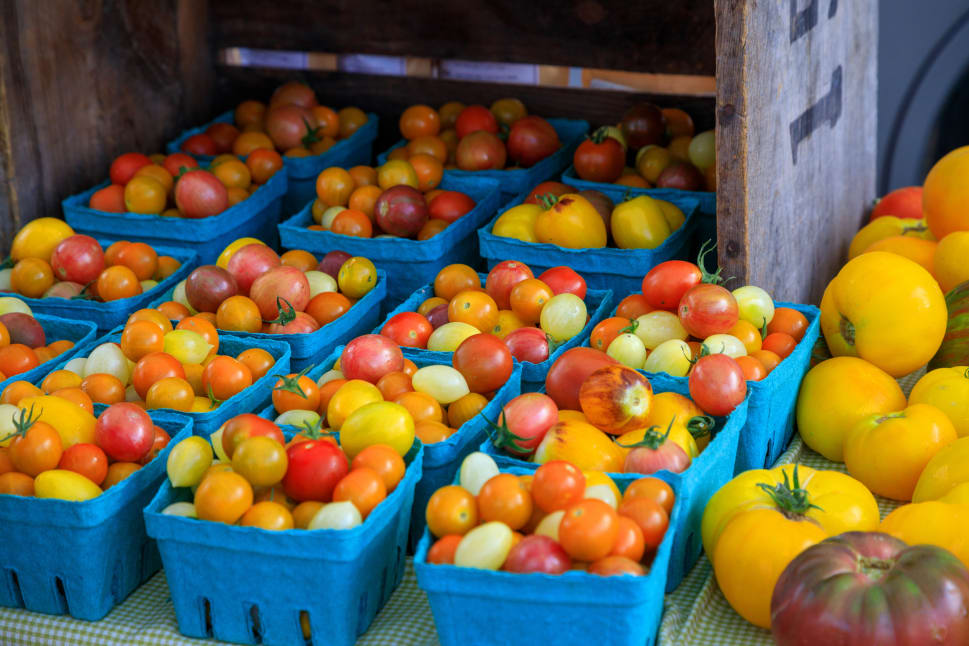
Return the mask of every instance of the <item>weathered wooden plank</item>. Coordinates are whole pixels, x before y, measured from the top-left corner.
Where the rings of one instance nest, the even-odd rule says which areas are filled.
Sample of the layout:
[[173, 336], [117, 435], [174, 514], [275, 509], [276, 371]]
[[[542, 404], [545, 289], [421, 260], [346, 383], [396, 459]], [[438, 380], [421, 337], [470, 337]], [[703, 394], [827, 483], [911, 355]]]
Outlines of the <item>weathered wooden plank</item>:
[[212, 58], [207, 39], [207, 3], [190, 0], [65, 0], [55, 3], [14, 0], [0, 4], [0, 136], [0, 232], [0, 253], [6, 253], [17, 222], [60, 214], [60, 200], [105, 178], [110, 159], [127, 150], [154, 151], [187, 124], [197, 123], [211, 113]]
[[718, 98], [717, 103], [719, 260], [727, 275], [765, 287], [778, 299], [817, 303], [826, 284], [843, 262], [849, 242], [874, 194], [876, 102], [877, 2], [842, 3], [832, 0], [782, 0], [747, 2], [716, 0]]
[[613, 0], [578, 0], [557, 3], [510, 0], [398, 0], [394, 2], [347, 0], [268, 2], [261, 0], [211, 0], [217, 46], [376, 54], [568, 65], [649, 72], [712, 75], [715, 69], [713, 4], [708, 0], [643, 0], [636, 2]]

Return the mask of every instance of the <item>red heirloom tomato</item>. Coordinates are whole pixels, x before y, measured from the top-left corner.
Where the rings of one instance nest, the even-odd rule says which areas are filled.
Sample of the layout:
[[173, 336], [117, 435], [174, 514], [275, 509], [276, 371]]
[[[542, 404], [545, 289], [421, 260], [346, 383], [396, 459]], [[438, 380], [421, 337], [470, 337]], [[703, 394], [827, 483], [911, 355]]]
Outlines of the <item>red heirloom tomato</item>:
[[714, 334], [725, 333], [735, 325], [739, 317], [738, 305], [732, 293], [719, 285], [703, 283], [690, 288], [683, 296], [678, 307], [678, 316], [685, 329], [696, 338], [703, 339]]
[[352, 257], [349, 253], [339, 250], [335, 250], [327, 253], [321, 260], [318, 266], [318, 270], [331, 276], [335, 279], [338, 278], [339, 271], [343, 264]]
[[233, 276], [226, 270], [215, 265], [204, 265], [193, 270], [186, 280], [185, 285], [185, 295], [190, 305], [198, 311], [215, 313], [222, 302], [238, 293], [239, 289]]
[[499, 131], [498, 124], [496, 118], [490, 110], [484, 106], [480, 105], [471, 105], [464, 108], [459, 114], [455, 123], [455, 129], [459, 139], [461, 139], [470, 134], [476, 131], [485, 131], [496, 135]]
[[578, 191], [573, 187], [557, 181], [545, 181], [535, 186], [522, 203], [542, 205], [542, 196], [551, 194], [557, 197], [567, 193], [575, 193]]
[[346, 345], [341, 355], [340, 362], [341, 370], [347, 380], [361, 379], [374, 384], [382, 377], [391, 372], [403, 371], [404, 359], [400, 348], [393, 340], [378, 334], [369, 334], [355, 338]]
[[553, 126], [543, 118], [532, 115], [518, 119], [511, 127], [506, 144], [509, 158], [524, 167], [529, 167], [555, 153], [562, 146], [558, 136]]
[[440, 191], [428, 204], [428, 209], [430, 218], [452, 223], [472, 210], [476, 205], [473, 199], [467, 195], [458, 191]]
[[95, 430], [96, 442], [110, 458], [117, 461], [130, 462], [137, 462], [147, 454], [152, 447], [155, 435], [153, 422], [145, 410], [134, 404], [122, 402], [114, 404], [105, 409], [97, 419]]
[[553, 364], [546, 377], [546, 391], [559, 407], [568, 410], [581, 410], [579, 394], [582, 383], [594, 372], [600, 368], [618, 363], [615, 359], [600, 351], [587, 347], [576, 347], [565, 351]]
[[505, 166], [507, 154], [504, 144], [496, 135], [485, 131], [476, 131], [461, 139], [456, 150], [456, 161], [459, 169], [471, 171], [501, 169]]
[[303, 311], [310, 300], [310, 289], [308, 280], [304, 272], [294, 267], [282, 265], [271, 269], [254, 280], [249, 291], [249, 295], [259, 308], [262, 317], [266, 320], [273, 320], [278, 318], [280, 309], [287, 310], [286, 303], [297, 311]]
[[321, 440], [310, 440], [290, 445], [287, 449], [288, 466], [283, 482], [283, 487], [287, 496], [298, 501], [315, 500], [321, 502], [330, 502], [336, 484], [349, 472], [349, 464], [346, 456], [340, 448], [331, 441]]
[[942, 548], [930, 545], [909, 546], [892, 536], [875, 532], [849, 532], [825, 540], [805, 550], [786, 567], [774, 587], [771, 602], [771, 631], [778, 646], [801, 646], [809, 644], [863, 644], [867, 646], [925, 645], [952, 646], [969, 644], [969, 571], [954, 555]]
[[612, 183], [620, 177], [624, 168], [626, 155], [621, 143], [614, 138], [609, 136], [607, 128], [600, 128], [578, 146], [573, 157], [576, 174], [583, 180]]
[[523, 327], [514, 330], [505, 336], [503, 340], [514, 358], [533, 363], [540, 363], [547, 360], [551, 354], [547, 335], [541, 329], [533, 327]]
[[99, 243], [93, 238], [86, 235], [76, 234], [61, 241], [54, 250], [51, 257], [51, 266], [58, 281], [69, 281], [85, 285], [97, 279], [104, 267], [104, 253]]
[[541, 442], [548, 430], [558, 422], [558, 408], [551, 398], [541, 393], [525, 393], [514, 398], [505, 405], [497, 424], [497, 434], [493, 439], [494, 445], [514, 455], [523, 456], [531, 454]]
[[712, 354], [700, 358], [693, 367], [689, 375], [688, 383], [690, 396], [703, 411], [711, 415], [718, 416], [727, 415], [743, 401], [747, 391], [743, 370], [733, 358], [723, 354]]
[[176, 181], [174, 194], [176, 205], [186, 218], [203, 218], [213, 216], [222, 212], [229, 206], [227, 189], [216, 176], [206, 170], [191, 170], [183, 175]]
[[280, 257], [272, 248], [264, 244], [252, 243], [237, 250], [231, 257], [226, 266], [226, 270], [235, 279], [240, 294], [248, 295], [253, 282], [260, 276], [272, 269], [281, 265]]
[[426, 348], [428, 339], [434, 329], [426, 317], [416, 312], [401, 312], [390, 318], [381, 329], [380, 334], [389, 338], [400, 346], [407, 347]]
[[556, 295], [564, 293], [570, 293], [584, 299], [587, 291], [587, 286], [585, 280], [577, 272], [566, 266], [559, 266], [548, 269], [539, 276], [539, 280], [545, 283], [552, 291]]
[[650, 270], [645, 276], [642, 283], [642, 291], [646, 301], [651, 307], [672, 312], [676, 310], [684, 294], [691, 288], [701, 283], [703, 274], [699, 267], [693, 263], [680, 260], [669, 260], [661, 263]]
[[489, 333], [483, 333], [471, 336], [464, 340], [455, 351], [452, 358], [453, 367], [464, 376], [471, 392], [483, 394], [497, 390], [507, 382], [511, 376], [513, 368], [513, 356], [503, 340]]

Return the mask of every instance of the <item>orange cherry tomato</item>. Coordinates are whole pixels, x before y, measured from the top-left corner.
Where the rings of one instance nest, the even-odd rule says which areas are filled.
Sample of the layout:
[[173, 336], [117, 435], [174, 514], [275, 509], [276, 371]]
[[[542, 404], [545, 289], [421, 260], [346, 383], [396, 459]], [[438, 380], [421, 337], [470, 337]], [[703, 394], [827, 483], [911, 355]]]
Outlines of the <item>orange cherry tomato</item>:
[[371, 220], [363, 211], [348, 208], [339, 213], [331, 223], [330, 230], [333, 233], [363, 238], [368, 238], [372, 237], [373, 231]]
[[609, 553], [614, 556], [623, 556], [635, 562], [641, 561], [645, 551], [645, 544], [642, 531], [635, 521], [625, 516], [618, 516], [618, 530], [616, 539]]
[[15, 470], [35, 478], [41, 472], [56, 468], [61, 458], [63, 451], [61, 439], [56, 429], [49, 424], [38, 419], [25, 411], [21, 411], [20, 415], [15, 420], [16, 435], [10, 443], [8, 447], [10, 462]]
[[780, 363], [781, 359], [779, 355], [774, 352], [767, 349], [763, 349], [750, 354], [750, 356], [758, 360], [764, 367], [768, 375]]
[[69, 388], [75, 388], [80, 386], [82, 382], [82, 378], [77, 374], [70, 371], [61, 369], [52, 372], [45, 377], [41, 384], [41, 388], [45, 394], [50, 394], [58, 390]]
[[116, 376], [109, 374], [97, 373], [89, 375], [82, 380], [80, 387], [91, 399], [95, 403], [100, 403], [108, 405], [125, 401], [125, 386]]
[[385, 499], [387, 494], [386, 487], [380, 474], [369, 467], [361, 467], [352, 470], [339, 481], [333, 491], [333, 500], [338, 502], [343, 501], [350, 501], [360, 512], [364, 520], [377, 505]]
[[620, 503], [618, 514], [632, 519], [640, 528], [643, 534], [645, 546], [649, 549], [656, 549], [662, 540], [668, 526], [668, 515], [662, 506], [653, 500], [641, 497], [624, 500]]
[[374, 210], [377, 200], [383, 191], [380, 187], [375, 184], [358, 185], [351, 194], [348, 201], [348, 208], [362, 212], [372, 221], [374, 217]]
[[662, 507], [668, 514], [672, 514], [672, 510], [675, 500], [675, 495], [671, 486], [663, 480], [653, 477], [645, 477], [632, 482], [623, 493], [622, 501], [626, 501], [638, 498], [643, 498], [654, 501]]
[[773, 318], [766, 328], [768, 334], [779, 332], [789, 334], [797, 343], [802, 340], [809, 324], [807, 318], [801, 313], [794, 309], [785, 307], [779, 307], [775, 309]]
[[217, 354], [219, 347], [219, 335], [214, 323], [201, 314], [199, 314], [180, 320], [176, 326], [175, 330], [186, 330], [193, 331], [201, 335], [207, 343], [211, 345], [210, 356]]
[[17, 472], [9, 472], [0, 475], [0, 494], [16, 495], [30, 497], [34, 495], [34, 479], [30, 476]]
[[246, 159], [246, 165], [250, 172], [253, 183], [261, 185], [268, 181], [274, 174], [282, 168], [283, 164], [282, 157], [274, 150], [267, 148], [259, 148], [251, 152]]
[[355, 187], [353, 179], [346, 170], [338, 167], [331, 167], [322, 171], [317, 178], [316, 189], [318, 199], [328, 206], [346, 206], [350, 195]]
[[768, 375], [766, 369], [760, 361], [751, 356], [740, 356], [735, 359], [742, 370], [745, 380], [750, 381], [759, 381]]
[[401, 371], [397, 371], [388, 373], [379, 379], [376, 385], [386, 401], [392, 401], [398, 396], [404, 393], [413, 391], [413, 389], [410, 376]]
[[17, 405], [22, 398], [37, 396], [44, 394], [42, 390], [36, 386], [26, 381], [18, 380], [8, 384], [0, 395], [0, 403], [7, 404]]
[[149, 388], [159, 380], [170, 377], [186, 378], [186, 372], [182, 364], [173, 356], [163, 352], [157, 352], [146, 355], [139, 360], [132, 371], [131, 382], [136, 392], [142, 399], [146, 399]]
[[103, 270], [96, 281], [96, 291], [102, 301], [108, 302], [136, 296], [142, 293], [142, 287], [136, 274], [128, 267], [121, 265], [114, 265]]
[[454, 558], [458, 545], [463, 537], [460, 535], [448, 535], [440, 538], [432, 545], [427, 554], [427, 562], [435, 564], [445, 564], [449, 565], [454, 563]]
[[631, 321], [626, 318], [617, 316], [607, 318], [599, 322], [594, 328], [590, 336], [590, 346], [603, 352], [607, 350], [610, 343], [625, 329], [631, 326]]
[[212, 473], [205, 476], [195, 492], [194, 502], [198, 519], [209, 520], [231, 524], [239, 520], [252, 504], [254, 495], [251, 485], [240, 474], [225, 471]]
[[19, 260], [13, 268], [10, 275], [10, 288], [21, 295], [31, 298], [40, 298], [54, 283], [54, 274], [50, 265], [45, 259], [29, 257]]
[[170, 409], [185, 412], [191, 411], [196, 395], [192, 386], [186, 379], [175, 377], [167, 377], [157, 381], [148, 389], [145, 400], [147, 409]]
[[654, 310], [653, 309], [642, 294], [633, 294], [624, 298], [617, 307], [616, 316], [625, 318], [631, 321], [636, 319], [640, 316]]
[[134, 322], [143, 321], [149, 321], [155, 323], [164, 333], [174, 330], [170, 320], [158, 309], [146, 309], [138, 310], [131, 314], [126, 321], [126, 327]]
[[406, 147], [408, 157], [412, 159], [418, 155], [427, 155], [434, 158], [441, 164], [447, 163], [448, 153], [447, 145], [439, 136], [420, 136], [410, 141]]
[[439, 403], [432, 397], [426, 393], [413, 391], [404, 393], [396, 397], [393, 401], [405, 407], [410, 412], [416, 424], [423, 421], [430, 421], [443, 422], [444, 416], [443, 411]]
[[75, 388], [66, 388], [54, 391], [51, 395], [73, 402], [91, 414], [94, 414], [93, 402], [90, 398], [79, 386]]
[[259, 308], [253, 300], [244, 295], [234, 295], [222, 302], [216, 310], [216, 327], [221, 330], [250, 332], [251, 333], [259, 332], [262, 328], [262, 319]]
[[797, 341], [789, 334], [782, 332], [776, 332], [768, 334], [764, 339], [762, 346], [763, 349], [774, 353], [779, 356], [782, 360], [790, 355], [797, 345]]
[[400, 133], [405, 139], [413, 140], [419, 137], [437, 135], [441, 127], [441, 120], [437, 111], [426, 105], [415, 105], [407, 108], [401, 115], [399, 122]]
[[324, 385], [319, 387], [320, 395], [320, 404], [318, 410], [322, 418], [325, 418], [330, 400], [339, 388], [349, 380], [344, 379], [334, 379], [325, 383]]
[[454, 431], [444, 423], [432, 420], [423, 420], [415, 423], [415, 435], [425, 444], [433, 444], [444, 441], [450, 437]]
[[439, 185], [443, 177], [443, 173], [444, 169], [442, 161], [429, 154], [420, 153], [412, 156], [408, 160], [417, 175], [418, 181], [418, 190], [427, 191], [434, 189]]
[[392, 492], [403, 478], [406, 470], [406, 465], [400, 455], [390, 446], [383, 444], [375, 444], [366, 448], [357, 455], [351, 463], [351, 469], [367, 468], [372, 470], [380, 476], [388, 493]]
[[127, 267], [132, 270], [139, 281], [151, 279], [157, 268], [157, 254], [152, 247], [142, 242], [132, 242], [120, 250], [117, 255], [115, 264]]
[[255, 503], [243, 514], [239, 521], [239, 525], [244, 526], [258, 527], [263, 529], [277, 531], [293, 529], [295, 525], [293, 515], [285, 506], [276, 501], [264, 500]]
[[272, 402], [277, 412], [281, 413], [291, 410], [301, 410], [316, 411], [320, 405], [320, 397], [319, 388], [314, 380], [304, 375], [291, 373], [285, 377], [281, 377], [275, 384], [272, 393]]
[[234, 358], [222, 355], [216, 357], [204, 367], [202, 374], [202, 384], [205, 394], [211, 394], [216, 400], [223, 401], [228, 399], [252, 385], [253, 381], [252, 373], [244, 363]]
[[481, 282], [477, 272], [468, 265], [460, 264], [452, 264], [442, 269], [434, 279], [434, 292], [436, 296], [449, 301], [462, 291], [472, 289], [481, 288]]
[[318, 501], [305, 501], [298, 504], [291, 512], [293, 517], [295, 527], [299, 529], [307, 529], [310, 522], [319, 510], [326, 504]]
[[426, 509], [426, 519], [429, 530], [434, 536], [441, 537], [451, 534], [462, 536], [476, 526], [478, 520], [477, 505], [474, 496], [464, 488], [456, 485], [449, 485], [436, 490], [428, 502]]
[[417, 312], [425, 317], [430, 311], [439, 306], [448, 304], [448, 301], [437, 296], [433, 296], [425, 300], [419, 307]]
[[377, 186], [377, 170], [371, 166], [359, 165], [350, 168], [348, 171], [357, 187], [370, 186]]
[[183, 305], [174, 301], [166, 301], [157, 306], [158, 311], [171, 321], [179, 321], [189, 316], [190, 314], [189, 310]]
[[275, 358], [267, 351], [261, 348], [250, 348], [239, 354], [236, 358], [248, 367], [252, 375], [253, 382], [257, 381], [267, 374], [271, 368], [275, 365]]
[[528, 490], [514, 474], [503, 473], [490, 478], [482, 487], [477, 497], [479, 519], [483, 522], [499, 521], [504, 523], [514, 530], [520, 529], [525, 526], [532, 514], [533, 502]]
[[304, 272], [314, 270], [318, 268], [318, 262], [315, 256], [311, 253], [307, 251], [298, 249], [294, 249], [283, 253], [280, 257], [280, 261], [282, 265], [295, 267]]
[[488, 405], [488, 400], [485, 396], [478, 393], [470, 393], [463, 396], [448, 406], [447, 415], [448, 424], [455, 429], [460, 429], [463, 424], [476, 417]]
[[559, 526], [559, 541], [565, 551], [575, 560], [587, 562], [595, 561], [608, 555], [616, 541], [619, 529], [618, 516], [615, 510], [603, 501], [596, 499], [586, 499], [574, 504], [567, 508]]
[[499, 312], [498, 305], [492, 297], [482, 290], [465, 290], [453, 297], [448, 306], [448, 321], [453, 322], [463, 322], [471, 325], [483, 333], [489, 333], [498, 324]]
[[540, 279], [530, 278], [517, 283], [512, 289], [510, 295], [511, 310], [523, 321], [532, 326], [540, 320], [542, 308], [554, 295], [550, 287]]
[[585, 491], [586, 483], [584, 474], [571, 463], [561, 460], [552, 460], [542, 465], [535, 471], [531, 486], [531, 491], [535, 504], [547, 513], [563, 510], [580, 501]]
[[136, 362], [146, 355], [155, 352], [161, 352], [164, 348], [164, 329], [154, 322], [146, 320], [139, 320], [127, 324], [122, 333], [120, 342], [121, 350], [129, 360]]

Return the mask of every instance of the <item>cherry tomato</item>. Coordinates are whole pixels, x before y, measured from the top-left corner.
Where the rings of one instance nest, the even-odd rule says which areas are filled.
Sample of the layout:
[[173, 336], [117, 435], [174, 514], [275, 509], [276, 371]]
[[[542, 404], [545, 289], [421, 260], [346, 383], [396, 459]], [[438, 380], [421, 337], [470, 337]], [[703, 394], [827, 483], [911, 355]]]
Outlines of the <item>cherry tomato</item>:
[[601, 576], [634, 575], [641, 576], [646, 573], [642, 565], [631, 559], [625, 556], [617, 555], [609, 555], [590, 564], [586, 571], [590, 574]]
[[464, 108], [458, 116], [455, 122], [455, 129], [459, 138], [462, 139], [467, 135], [477, 131], [485, 131], [496, 135], [499, 131], [498, 123], [493, 113], [487, 107], [480, 105], [471, 105]]
[[112, 374], [97, 373], [86, 376], [82, 381], [80, 387], [91, 399], [93, 403], [98, 403], [111, 405], [116, 403], [125, 401], [125, 386], [122, 381]]
[[389, 319], [381, 329], [380, 334], [389, 338], [402, 347], [426, 348], [428, 339], [433, 331], [433, 328], [426, 317], [416, 312], [400, 312]]
[[504, 337], [503, 341], [508, 347], [513, 357], [519, 360], [534, 363], [542, 363], [550, 357], [550, 348], [547, 335], [541, 329], [532, 327], [523, 327], [512, 331]]
[[541, 465], [535, 472], [531, 487], [531, 493], [536, 505], [547, 513], [566, 509], [581, 500], [584, 494], [586, 484], [584, 474], [576, 467], [570, 463], [560, 460], [554, 460]]
[[437, 135], [441, 128], [440, 117], [436, 110], [426, 105], [415, 105], [407, 108], [401, 115], [399, 122], [400, 133], [405, 139], [412, 140], [420, 137]]
[[485, 287], [488, 294], [493, 298], [500, 309], [505, 310], [511, 309], [510, 296], [513, 288], [523, 281], [534, 277], [530, 268], [523, 263], [515, 261], [501, 261], [488, 274]]
[[463, 291], [481, 287], [480, 278], [475, 270], [467, 265], [461, 264], [453, 264], [445, 267], [436, 275], [434, 282], [434, 292], [436, 296], [449, 301]]
[[565, 293], [570, 293], [575, 295], [582, 299], [586, 298], [587, 286], [585, 281], [577, 272], [566, 266], [558, 266], [548, 269], [539, 276], [539, 280], [545, 283], [552, 291], [554, 295]]
[[375, 384], [381, 377], [390, 372], [403, 370], [403, 356], [399, 346], [394, 342], [386, 337], [375, 334], [369, 334], [355, 338], [345, 346], [340, 358], [341, 369], [347, 379], [361, 379]]
[[618, 516], [618, 530], [616, 540], [611, 549], [609, 554], [613, 556], [622, 556], [627, 558], [634, 562], [641, 561], [645, 551], [645, 543], [642, 531], [637, 523], [633, 520], [625, 516]]
[[123, 402], [111, 405], [98, 417], [95, 427], [96, 442], [111, 459], [122, 461], [135, 462], [141, 459], [151, 448], [154, 438], [154, 424], [146, 412], [134, 404]]
[[266, 436], [276, 440], [279, 444], [285, 444], [285, 439], [279, 427], [271, 421], [250, 413], [245, 413], [232, 418], [225, 423], [222, 438], [222, 448], [227, 457], [231, 459], [237, 447], [246, 439], [256, 436]]
[[411, 377], [402, 371], [398, 371], [385, 374], [379, 381], [375, 384], [385, 400], [390, 401], [394, 400], [397, 396], [413, 390]]
[[637, 524], [642, 532], [645, 548], [650, 549], [656, 549], [661, 542], [667, 529], [669, 520], [666, 512], [662, 506], [653, 500], [641, 497], [622, 500], [618, 509], [618, 514], [631, 519]]
[[287, 496], [297, 501], [314, 500], [322, 502], [330, 502], [334, 489], [338, 482], [349, 472], [349, 464], [346, 456], [340, 448], [331, 442], [320, 440], [310, 440], [290, 445], [286, 451], [289, 463], [283, 482]]
[[807, 318], [799, 312], [791, 308], [783, 307], [777, 307], [774, 312], [774, 316], [768, 324], [766, 329], [768, 334], [779, 332], [785, 333], [791, 336], [796, 342], [800, 342], [804, 335], [809, 324]]
[[198, 520], [207, 520], [232, 524], [238, 521], [252, 505], [254, 494], [251, 486], [244, 477], [231, 471], [212, 472], [204, 478], [195, 492], [194, 501]]
[[76, 472], [86, 477], [97, 485], [101, 485], [107, 475], [108, 469], [108, 459], [103, 450], [95, 444], [85, 443], [77, 443], [64, 451], [58, 464], [57, 468]]
[[453, 534], [463, 536], [478, 524], [478, 515], [475, 497], [463, 487], [455, 485], [449, 485], [439, 489], [433, 493], [427, 504], [425, 515], [429, 531], [435, 536], [440, 537]]
[[624, 298], [617, 307], [616, 316], [633, 320], [656, 309], [648, 304], [643, 294], [633, 294]]
[[476, 204], [474, 200], [463, 192], [446, 190], [439, 193], [429, 202], [428, 207], [429, 215], [431, 219], [443, 221], [449, 223], [453, 223], [473, 209]]
[[742, 402], [747, 392], [743, 371], [734, 359], [724, 354], [712, 354], [700, 358], [691, 370], [688, 381], [690, 396], [701, 409], [714, 416], [728, 415]]
[[684, 294], [693, 287], [700, 284], [704, 277], [704, 272], [694, 263], [678, 260], [669, 260], [661, 263], [651, 269], [644, 277], [642, 283], [642, 292], [646, 302], [652, 309], [660, 309], [672, 312], [676, 310]]
[[443, 422], [444, 414], [441, 406], [436, 399], [427, 393], [414, 391], [401, 394], [392, 401], [405, 407], [411, 415], [416, 423], [427, 420], [441, 422]]
[[539, 321], [544, 307], [554, 295], [552, 289], [540, 279], [530, 278], [519, 282], [510, 290], [509, 300], [511, 310], [524, 322], [529, 325], [534, 325]]
[[146, 407], [150, 410], [163, 408], [186, 412], [191, 411], [196, 396], [192, 385], [185, 379], [177, 377], [166, 377], [155, 382], [148, 390], [145, 400]]
[[261, 348], [251, 348], [244, 351], [237, 356], [237, 359], [249, 368], [254, 382], [257, 381], [267, 374], [270, 369], [275, 365], [275, 358], [267, 351]]
[[437, 540], [428, 551], [427, 556], [427, 562], [435, 564], [446, 564], [450, 565], [454, 563], [454, 556], [458, 545], [463, 537], [461, 535], [453, 534], [444, 536]]
[[513, 368], [513, 357], [508, 347], [503, 340], [491, 334], [477, 334], [464, 340], [455, 351], [452, 358], [453, 365], [464, 377], [471, 392], [483, 394], [498, 390], [510, 379]]
[[333, 491], [333, 501], [349, 501], [357, 508], [364, 520], [377, 505], [385, 499], [387, 494], [386, 487], [380, 474], [367, 466], [353, 469], [339, 481]]
[[607, 556], [615, 543], [619, 530], [618, 516], [615, 510], [606, 503], [597, 499], [586, 499], [569, 505], [559, 525], [559, 541], [565, 551], [575, 560], [590, 562]]
[[363, 468], [371, 469], [379, 475], [383, 482], [387, 493], [392, 492], [403, 478], [405, 474], [406, 466], [402, 458], [392, 447], [382, 444], [376, 444], [368, 447], [355, 456], [351, 464], [351, 470]]
[[182, 364], [172, 356], [163, 352], [153, 352], [142, 357], [136, 364], [132, 371], [131, 382], [139, 398], [146, 399], [149, 388], [156, 382], [167, 377], [174, 377], [185, 378], [186, 374]]
[[797, 341], [790, 335], [784, 332], [774, 332], [767, 335], [763, 340], [762, 349], [777, 354], [782, 360], [790, 355], [796, 347]]
[[283, 478], [287, 471], [288, 459], [285, 447], [275, 439], [267, 436], [253, 436], [242, 441], [236, 448], [232, 457], [232, 470], [241, 475], [254, 487], [270, 487], [280, 482]]
[[320, 393], [319, 388], [314, 380], [302, 374], [290, 374], [279, 379], [273, 387], [272, 400], [277, 413], [281, 413], [291, 410], [306, 410], [313, 411], [318, 409], [320, 405]]
[[314, 318], [321, 327], [335, 320], [350, 310], [352, 304], [346, 296], [337, 292], [323, 292], [313, 297], [306, 306], [305, 312]]
[[228, 399], [252, 385], [253, 379], [251, 372], [247, 366], [239, 360], [226, 356], [217, 356], [206, 365], [202, 373], [202, 385], [206, 394], [211, 394], [216, 400], [223, 401]]
[[14, 421], [16, 435], [10, 443], [8, 448], [10, 461], [15, 470], [35, 478], [41, 472], [56, 468], [61, 458], [63, 450], [60, 436], [53, 426], [34, 417], [32, 411], [21, 410], [20, 414]]
[[675, 501], [675, 496], [673, 491], [669, 484], [659, 478], [651, 477], [645, 477], [634, 481], [629, 485], [623, 493], [622, 501], [625, 501], [637, 498], [645, 498], [654, 501], [664, 509], [669, 516], [672, 512], [673, 505]]
[[704, 339], [714, 334], [725, 333], [735, 325], [739, 317], [737, 303], [732, 293], [721, 286], [707, 283], [702, 283], [691, 288], [683, 295], [678, 306], [678, 315], [683, 326], [694, 337]]
[[501, 521], [513, 529], [521, 529], [531, 517], [533, 504], [529, 492], [515, 475], [508, 473], [504, 473], [493, 477], [484, 484], [477, 497], [478, 515], [481, 522]]

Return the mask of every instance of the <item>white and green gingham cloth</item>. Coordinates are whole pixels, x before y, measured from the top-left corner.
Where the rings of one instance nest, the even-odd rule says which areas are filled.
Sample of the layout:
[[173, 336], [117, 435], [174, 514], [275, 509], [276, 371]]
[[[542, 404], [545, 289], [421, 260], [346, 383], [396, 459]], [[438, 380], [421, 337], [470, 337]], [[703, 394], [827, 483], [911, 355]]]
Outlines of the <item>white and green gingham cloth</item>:
[[[98, 622], [87, 622], [64, 616], [50, 616], [17, 609], [0, 608], [0, 646], [100, 646], [120, 644], [131, 646], [194, 646], [225, 643], [212, 640], [198, 640], [185, 637], [179, 633], [164, 573], [160, 572], [132, 594], [127, 600]], [[751, 625], [735, 613], [719, 590], [709, 560], [702, 558], [674, 592], [666, 596], [657, 646], [773, 646], [770, 632]], [[417, 586], [412, 562], [408, 560], [403, 581], [366, 633], [357, 642], [357, 646], [439, 646], [432, 615], [425, 594]], [[796, 462], [818, 469], [846, 470], [844, 465], [830, 462], [804, 445], [797, 435], [790, 446], [778, 461], [779, 465]], [[883, 517], [900, 503], [876, 497]], [[921, 372], [900, 381], [907, 395]]]

